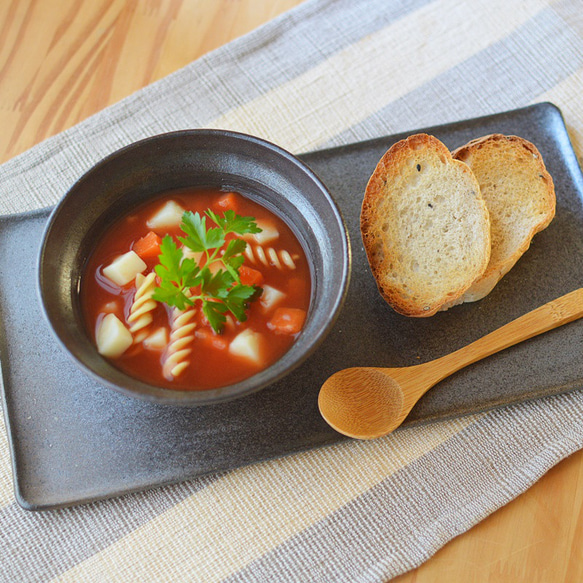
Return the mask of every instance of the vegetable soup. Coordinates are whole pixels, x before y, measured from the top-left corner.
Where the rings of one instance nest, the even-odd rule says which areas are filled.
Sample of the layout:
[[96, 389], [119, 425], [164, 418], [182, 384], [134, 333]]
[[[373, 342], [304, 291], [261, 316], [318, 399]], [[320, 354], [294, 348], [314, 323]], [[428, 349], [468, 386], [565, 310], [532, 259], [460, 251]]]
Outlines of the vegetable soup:
[[304, 251], [289, 227], [278, 217], [265, 208], [238, 193], [213, 190], [190, 189], [172, 192], [143, 205], [118, 221], [100, 241], [87, 264], [81, 289], [81, 302], [87, 326], [101, 354], [129, 375], [154, 385], [183, 390], [204, 390], [236, 383], [268, 367], [285, 353], [300, 333], [308, 311], [310, 295], [310, 272]]

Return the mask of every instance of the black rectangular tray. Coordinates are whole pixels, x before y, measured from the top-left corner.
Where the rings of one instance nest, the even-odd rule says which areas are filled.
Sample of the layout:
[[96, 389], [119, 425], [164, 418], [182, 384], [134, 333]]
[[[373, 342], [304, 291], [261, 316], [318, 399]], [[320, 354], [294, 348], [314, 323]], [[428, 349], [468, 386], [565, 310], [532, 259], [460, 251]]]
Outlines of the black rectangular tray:
[[[336, 370], [354, 365], [399, 366], [415, 364], [439, 357], [460, 347], [541, 304], [581, 286], [583, 259], [583, 178], [559, 109], [547, 103], [505, 113], [427, 129], [452, 149], [478, 136], [496, 132], [521, 135], [538, 146], [554, 179], [557, 195], [557, 216], [548, 229], [536, 236], [530, 250], [489, 296], [477, 303], [462, 305], [428, 319], [408, 319], [393, 312], [380, 297], [366, 261], [359, 233], [359, 212], [365, 185], [380, 156], [404, 134], [301, 155], [330, 189], [344, 215], [352, 242], [353, 272], [346, 304], [330, 336], [308, 361], [284, 380], [254, 395], [231, 402], [192, 409], [155, 405], [118, 394], [87, 377], [57, 345], [41, 314], [36, 287], [36, 265], [39, 243], [50, 209], [0, 218], [0, 354], [4, 384], [3, 403], [11, 448], [17, 502], [26, 509], [39, 510], [77, 504], [192, 478], [335, 442], [343, 438], [326, 425], [317, 411], [317, 393], [323, 381]], [[583, 387], [583, 320], [538, 337], [474, 365], [447, 379], [420, 401], [406, 421], [408, 425], [480, 411], [515, 402]]]

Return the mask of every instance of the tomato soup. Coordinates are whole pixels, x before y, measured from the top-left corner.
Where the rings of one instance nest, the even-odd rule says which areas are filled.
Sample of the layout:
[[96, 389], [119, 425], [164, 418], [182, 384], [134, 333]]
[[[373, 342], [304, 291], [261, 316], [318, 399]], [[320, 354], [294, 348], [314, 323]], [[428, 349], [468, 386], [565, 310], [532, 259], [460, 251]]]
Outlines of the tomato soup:
[[286, 352], [300, 333], [308, 312], [311, 286], [309, 267], [303, 249], [289, 227], [272, 212], [238, 193], [213, 190], [189, 189], [171, 192], [141, 206], [115, 223], [97, 245], [85, 269], [81, 290], [81, 303], [87, 327], [102, 355], [127, 374], [154, 385], [181, 390], [206, 390], [238, 382], [268, 367]]

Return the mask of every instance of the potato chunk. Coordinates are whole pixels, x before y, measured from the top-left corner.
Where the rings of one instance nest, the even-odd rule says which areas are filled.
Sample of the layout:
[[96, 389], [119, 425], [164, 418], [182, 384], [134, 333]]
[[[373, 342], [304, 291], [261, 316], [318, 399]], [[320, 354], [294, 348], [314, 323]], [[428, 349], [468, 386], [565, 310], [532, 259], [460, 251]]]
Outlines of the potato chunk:
[[182, 246], [181, 248], [183, 256], [183, 260], [187, 258], [190, 258], [194, 260], [196, 264], [199, 264], [204, 254], [203, 252], [196, 252], [185, 246]]
[[245, 237], [259, 245], [265, 245], [279, 238], [279, 232], [277, 228], [271, 223], [266, 221], [257, 220], [256, 223], [258, 227], [262, 229], [261, 233], [252, 234]]
[[273, 287], [268, 285], [262, 286], [263, 292], [259, 300], [262, 307], [265, 312], [266, 312], [272, 309], [286, 297], [286, 294], [277, 289]]
[[185, 211], [177, 202], [170, 200], [153, 215], [147, 222], [148, 228], [156, 230], [157, 229], [165, 229], [180, 226], [182, 219], [182, 217]]
[[168, 332], [166, 328], [162, 327], [156, 330], [143, 340], [143, 344], [146, 349], [152, 350], [156, 350], [160, 351], [167, 347], [168, 341]]
[[133, 251], [130, 251], [118, 257], [109, 265], [103, 269], [103, 275], [104, 275], [113, 282], [120, 286], [125, 285], [136, 278], [137, 274], [142, 273], [147, 267], [146, 263]]
[[234, 355], [247, 359], [255, 364], [260, 365], [262, 361], [261, 346], [263, 338], [261, 334], [250, 329], [246, 329], [235, 337], [232, 341], [229, 347], [229, 352]]
[[96, 340], [98, 351], [101, 355], [110, 358], [117, 358], [123, 354], [133, 343], [133, 338], [131, 333], [115, 314], [109, 313], [102, 320], [97, 331]]

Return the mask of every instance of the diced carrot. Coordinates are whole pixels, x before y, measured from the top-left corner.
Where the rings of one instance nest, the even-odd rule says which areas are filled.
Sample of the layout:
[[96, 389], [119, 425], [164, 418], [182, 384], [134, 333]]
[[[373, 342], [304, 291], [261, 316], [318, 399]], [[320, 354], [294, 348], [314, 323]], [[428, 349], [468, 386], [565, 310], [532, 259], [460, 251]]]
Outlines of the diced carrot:
[[305, 310], [294, 308], [277, 308], [274, 313], [271, 319], [267, 324], [268, 328], [276, 333], [283, 334], [296, 334], [302, 329], [306, 315]]
[[227, 210], [232, 210], [238, 213], [238, 208], [239, 206], [238, 201], [238, 197], [237, 193], [233, 192], [228, 192], [219, 197], [215, 203], [214, 206], [217, 211], [223, 212]]
[[160, 236], [153, 231], [150, 231], [147, 235], [137, 240], [134, 244], [132, 250], [144, 260], [156, 258], [160, 253], [160, 248], [161, 240]]
[[246, 285], [256, 285], [260, 286], [263, 282], [264, 278], [263, 274], [259, 271], [255, 269], [242, 265], [239, 269], [239, 273], [241, 284]]
[[195, 335], [198, 340], [205, 345], [217, 349], [222, 350], [227, 349], [228, 343], [224, 337], [215, 333], [209, 328], [200, 328], [196, 330]]

